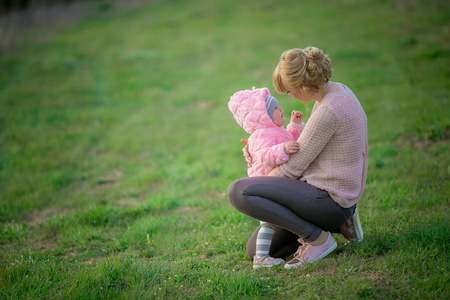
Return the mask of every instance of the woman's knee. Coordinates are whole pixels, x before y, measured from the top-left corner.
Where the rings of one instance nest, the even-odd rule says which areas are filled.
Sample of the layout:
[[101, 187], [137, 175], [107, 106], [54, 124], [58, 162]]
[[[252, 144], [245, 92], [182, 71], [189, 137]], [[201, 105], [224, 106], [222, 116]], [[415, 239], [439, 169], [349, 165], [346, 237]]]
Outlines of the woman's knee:
[[242, 181], [246, 178], [241, 178], [243, 179], [238, 179], [231, 183], [228, 188], [227, 193], [229, 202], [237, 209], [237, 206], [240, 201], [243, 197], [243, 186]]

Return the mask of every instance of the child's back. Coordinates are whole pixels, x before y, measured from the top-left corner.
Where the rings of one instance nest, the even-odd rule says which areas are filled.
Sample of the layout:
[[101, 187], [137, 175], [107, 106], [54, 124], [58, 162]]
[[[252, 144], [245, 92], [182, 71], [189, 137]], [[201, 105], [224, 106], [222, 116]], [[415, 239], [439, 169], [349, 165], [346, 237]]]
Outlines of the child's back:
[[[268, 101], [276, 101], [276, 107], [278, 107], [278, 102], [270, 95], [270, 91], [266, 88], [246, 90], [236, 92], [230, 99], [228, 104], [229, 108], [237, 122], [245, 131], [251, 135], [248, 140], [248, 151], [252, 160], [252, 164], [248, 170], [248, 176], [263, 176], [268, 174], [274, 167], [287, 161], [289, 157], [284, 148], [284, 143], [291, 141], [296, 141], [300, 135], [303, 125], [290, 123], [286, 129], [271, 118], [268, 109], [274, 114], [274, 110], [270, 108]], [[284, 122], [284, 115], [281, 115], [282, 121], [278, 123]]]

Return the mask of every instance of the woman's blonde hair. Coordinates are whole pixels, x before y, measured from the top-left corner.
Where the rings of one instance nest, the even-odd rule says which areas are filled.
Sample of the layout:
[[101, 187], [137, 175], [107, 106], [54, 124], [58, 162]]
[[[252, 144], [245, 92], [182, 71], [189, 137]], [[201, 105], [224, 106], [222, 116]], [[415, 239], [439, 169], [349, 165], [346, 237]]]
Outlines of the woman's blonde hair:
[[273, 73], [273, 84], [278, 93], [287, 93], [289, 88], [296, 87], [300, 88], [306, 93], [317, 93], [327, 84], [330, 79], [332, 74], [331, 61], [328, 56], [323, 53], [323, 51], [315, 47], [308, 47], [304, 49], [300, 49], [296, 48], [285, 51], [281, 56], [278, 64]]

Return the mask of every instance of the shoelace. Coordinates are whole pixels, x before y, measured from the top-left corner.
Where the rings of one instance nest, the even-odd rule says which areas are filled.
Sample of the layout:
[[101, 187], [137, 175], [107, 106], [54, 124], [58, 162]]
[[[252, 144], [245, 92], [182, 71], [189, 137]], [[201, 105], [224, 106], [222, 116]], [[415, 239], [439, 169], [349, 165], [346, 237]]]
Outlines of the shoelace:
[[260, 261], [264, 263], [268, 261], [273, 261], [277, 259], [269, 256], [267, 256], [265, 257]]
[[310, 244], [306, 243], [302, 238], [299, 238], [298, 240], [301, 245], [298, 249], [294, 256], [297, 260], [301, 260], [302, 256], [307, 253], [310, 247]]

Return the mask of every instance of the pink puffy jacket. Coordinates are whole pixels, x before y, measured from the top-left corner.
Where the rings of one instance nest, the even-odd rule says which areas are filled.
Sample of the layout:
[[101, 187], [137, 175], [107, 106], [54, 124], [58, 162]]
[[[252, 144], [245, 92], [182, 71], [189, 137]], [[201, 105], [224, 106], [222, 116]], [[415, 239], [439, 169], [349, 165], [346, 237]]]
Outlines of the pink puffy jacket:
[[254, 89], [254, 86], [252, 90], [245, 90], [236, 92], [230, 99], [228, 106], [238, 124], [250, 135], [248, 142], [248, 151], [252, 159], [252, 165], [248, 170], [248, 176], [263, 176], [268, 174], [278, 165], [284, 163], [289, 160], [289, 155], [284, 152], [284, 143], [290, 141], [294, 141], [298, 139], [301, 133], [298, 127], [304, 127], [294, 125], [290, 123], [286, 129], [281, 126], [277, 126], [267, 113], [265, 102], [265, 96], [270, 94], [269, 89], [265, 88]]

